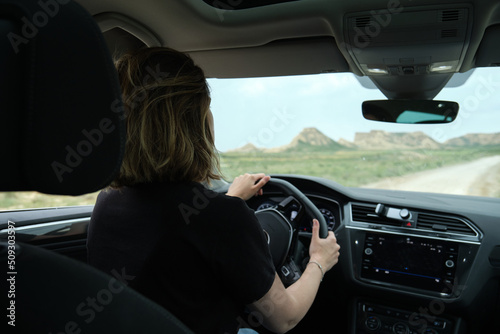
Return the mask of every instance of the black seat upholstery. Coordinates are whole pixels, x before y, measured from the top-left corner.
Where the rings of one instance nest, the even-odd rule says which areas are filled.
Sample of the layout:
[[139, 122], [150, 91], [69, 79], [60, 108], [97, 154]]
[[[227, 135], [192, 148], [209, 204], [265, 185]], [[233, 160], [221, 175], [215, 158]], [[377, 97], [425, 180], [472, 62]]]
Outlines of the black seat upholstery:
[[35, 190], [51, 194], [77, 195], [99, 190], [109, 183], [119, 168], [123, 154], [125, 129], [123, 121], [123, 110], [117, 76], [110, 56], [100, 31], [90, 15], [74, 2], [64, 1], [30, 1], [1, 0], [0, 5], [1, 18], [0, 22], [1, 36], [0, 64], [2, 71], [0, 78], [0, 128], [1, 156], [9, 162], [0, 164], [0, 190]]
[[[34, 190], [51, 194], [78, 195], [98, 190], [109, 184], [119, 169], [124, 150], [125, 134], [120, 89], [112, 61], [99, 29], [90, 14], [75, 2], [58, 0], [0, 0], [0, 64], [1, 68], [0, 85], [0, 191]], [[37, 247], [16, 242], [12, 239], [0, 243], [0, 264], [5, 273], [9, 260], [15, 259], [6, 278], [14, 277], [15, 282], [2, 277], [0, 288], [3, 294], [14, 289], [16, 297], [7, 299], [8, 317], [2, 323], [10, 329], [5, 332], [36, 333], [188, 333], [191, 332], [166, 310], [126, 286], [132, 278], [118, 267], [114, 277], [109, 276], [85, 264]], [[6, 323], [13, 319], [16, 327], [11, 327]], [[12, 312], [11, 300], [16, 303]]]
[[[15, 326], [5, 333], [157, 333], [190, 333], [192, 332], [169, 312], [127, 286], [134, 278], [118, 267], [111, 277], [83, 263], [34, 246], [23, 244], [16, 248], [16, 269], [14, 290], [15, 298], [9, 300], [15, 300]], [[3, 241], [0, 245], [1, 267], [7, 269], [8, 244]], [[3, 278], [2, 283], [2, 292], [7, 293], [10, 289], [10, 282]], [[12, 319], [8, 318], [3, 321], [2, 327]], [[7, 279], [11, 276], [7, 273]]]

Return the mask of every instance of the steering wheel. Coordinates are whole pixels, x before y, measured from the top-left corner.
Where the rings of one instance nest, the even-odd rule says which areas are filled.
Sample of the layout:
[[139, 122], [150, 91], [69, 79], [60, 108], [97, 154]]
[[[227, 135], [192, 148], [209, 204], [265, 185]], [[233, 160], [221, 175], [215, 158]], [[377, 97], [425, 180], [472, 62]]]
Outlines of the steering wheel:
[[[284, 276], [292, 282], [300, 277], [300, 273], [292, 262], [284, 265], [290, 250], [291, 245], [297, 241], [298, 235], [295, 231], [297, 226], [295, 221], [290, 221], [283, 213], [291, 208], [292, 212], [292, 218], [299, 217], [304, 210], [309, 217], [316, 218], [319, 222], [319, 234], [321, 238], [326, 238], [328, 234], [328, 229], [326, 221], [323, 215], [313, 203], [299, 190], [289, 182], [282, 179], [272, 178], [268, 182], [264, 188], [270, 185], [277, 187], [288, 197], [279, 204], [277, 208], [269, 208], [258, 211], [255, 213], [265, 233], [276, 270], [281, 274], [283, 280]], [[295, 278], [287, 278], [291, 273]]]

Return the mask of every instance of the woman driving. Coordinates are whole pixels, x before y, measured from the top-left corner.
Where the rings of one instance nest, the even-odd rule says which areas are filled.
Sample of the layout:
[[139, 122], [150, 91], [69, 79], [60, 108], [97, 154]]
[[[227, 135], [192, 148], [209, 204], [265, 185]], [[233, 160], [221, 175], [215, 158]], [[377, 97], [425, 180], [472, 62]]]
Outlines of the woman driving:
[[324, 239], [319, 239], [319, 223], [313, 219], [313, 232], [309, 252], [311, 260], [299, 280], [286, 289], [276, 273], [264, 234], [254, 213], [244, 201], [262, 193], [262, 188], [270, 179], [264, 174], [245, 174], [235, 179], [225, 195], [211, 191], [205, 185], [220, 178], [218, 155], [215, 148], [213, 118], [210, 108], [210, 93], [203, 71], [185, 54], [166, 48], [146, 48], [125, 55], [116, 63], [126, 110], [127, 139], [124, 160], [119, 174], [110, 187], [100, 193], [93, 212], [89, 229], [88, 244], [89, 263], [106, 272], [125, 270], [127, 275], [136, 277], [129, 284], [134, 288], [170, 311], [196, 333], [236, 333], [242, 324], [240, 316], [245, 308], [255, 314], [265, 327], [274, 332], [285, 332], [294, 327], [304, 316], [312, 304], [324, 274], [337, 263], [340, 249], [332, 232]]

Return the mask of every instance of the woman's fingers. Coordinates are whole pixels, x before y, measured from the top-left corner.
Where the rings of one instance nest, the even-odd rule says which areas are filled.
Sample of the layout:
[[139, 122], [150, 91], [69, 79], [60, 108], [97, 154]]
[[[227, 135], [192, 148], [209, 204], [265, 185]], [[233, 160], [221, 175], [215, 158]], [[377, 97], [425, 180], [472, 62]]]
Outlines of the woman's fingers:
[[254, 196], [263, 194], [262, 187], [269, 181], [270, 177], [265, 175], [264, 173], [252, 174], [248, 174], [241, 175], [235, 178], [228, 191], [226, 194], [229, 196], [239, 197], [246, 200]]

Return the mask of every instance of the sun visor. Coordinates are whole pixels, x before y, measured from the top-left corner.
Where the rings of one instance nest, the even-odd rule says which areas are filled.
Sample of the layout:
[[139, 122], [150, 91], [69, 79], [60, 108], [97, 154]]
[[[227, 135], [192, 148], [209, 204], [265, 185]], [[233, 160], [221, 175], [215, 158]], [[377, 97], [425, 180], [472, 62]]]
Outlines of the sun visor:
[[226, 78], [257, 77], [293, 75], [313, 74], [339, 72], [349, 72], [349, 66], [338, 48], [334, 38], [330, 37], [319, 37], [315, 38], [304, 38], [275, 41], [261, 46], [218, 50], [189, 52], [189, 54], [197, 64], [203, 68], [207, 77]]

